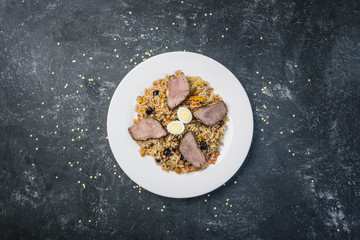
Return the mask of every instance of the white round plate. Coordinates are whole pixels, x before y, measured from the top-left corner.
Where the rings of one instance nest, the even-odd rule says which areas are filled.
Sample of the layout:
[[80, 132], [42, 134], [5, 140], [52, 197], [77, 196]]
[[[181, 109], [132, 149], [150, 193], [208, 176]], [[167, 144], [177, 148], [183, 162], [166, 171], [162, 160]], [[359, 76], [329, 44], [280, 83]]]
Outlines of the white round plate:
[[[138, 65], [126, 75], [117, 88], [112, 98], [108, 112], [107, 129], [110, 146], [116, 160], [124, 172], [137, 184], [149, 191], [162, 196], [176, 198], [189, 198], [205, 194], [218, 188], [231, 178], [239, 169], [246, 157], [251, 144], [253, 133], [253, 118], [251, 106], [246, 93], [239, 81], [228, 69], [218, 62], [208, 57], [199, 54], [187, 52], [169, 52], [152, 57]], [[150, 86], [153, 81], [163, 77], [167, 74], [171, 75], [176, 69], [181, 69], [188, 76], [199, 76], [209, 82], [210, 86], [214, 88], [214, 92], [219, 93], [228, 107], [228, 126], [223, 140], [224, 144], [220, 150], [220, 154], [215, 164], [211, 164], [202, 171], [183, 174], [178, 174], [174, 172], [166, 172], [156, 165], [153, 156], [140, 157], [139, 147], [129, 134], [128, 129], [132, 124], [135, 113], [134, 109], [136, 102], [136, 97], [142, 93], [146, 87]]]

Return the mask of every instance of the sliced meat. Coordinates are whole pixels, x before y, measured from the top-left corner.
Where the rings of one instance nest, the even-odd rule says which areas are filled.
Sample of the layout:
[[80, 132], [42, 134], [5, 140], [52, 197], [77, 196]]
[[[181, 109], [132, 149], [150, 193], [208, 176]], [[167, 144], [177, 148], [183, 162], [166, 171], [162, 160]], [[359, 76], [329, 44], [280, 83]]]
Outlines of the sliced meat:
[[222, 119], [227, 112], [227, 108], [226, 104], [222, 101], [216, 103], [206, 107], [204, 107], [194, 112], [193, 115], [202, 123], [208, 126], [212, 125], [216, 123]]
[[198, 145], [198, 144], [195, 138], [191, 132], [187, 132], [181, 140], [179, 148], [180, 153], [183, 155], [186, 160], [196, 167], [200, 167], [202, 165], [206, 162], [206, 160]]
[[160, 122], [153, 118], [149, 117], [138, 122], [129, 127], [128, 130], [131, 136], [134, 140], [145, 140], [153, 138], [159, 138], [163, 137], [167, 135], [167, 132], [163, 127]]
[[186, 99], [189, 94], [189, 85], [184, 73], [182, 73], [175, 79], [173, 75], [169, 77], [168, 92], [167, 101], [169, 109], [173, 109], [180, 104]]

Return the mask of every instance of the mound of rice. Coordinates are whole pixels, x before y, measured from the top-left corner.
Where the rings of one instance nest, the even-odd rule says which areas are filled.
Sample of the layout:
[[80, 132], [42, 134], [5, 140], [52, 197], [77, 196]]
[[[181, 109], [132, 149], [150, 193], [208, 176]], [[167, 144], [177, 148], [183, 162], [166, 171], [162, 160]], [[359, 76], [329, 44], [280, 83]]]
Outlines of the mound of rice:
[[[160, 165], [163, 170], [168, 171], [174, 171], [178, 173], [197, 171], [206, 168], [209, 163], [214, 164], [219, 154], [218, 146], [223, 144], [221, 140], [227, 127], [228, 116], [226, 114], [222, 120], [212, 126], [207, 126], [200, 123], [194, 119], [189, 123], [185, 124], [185, 131], [179, 135], [174, 135], [170, 133], [166, 137], [158, 139], [152, 139], [141, 141], [136, 141], [140, 147], [139, 151], [141, 156], [150, 155], [155, 157], [156, 164]], [[135, 108], [138, 117], [132, 121], [135, 123], [145, 118], [150, 117], [145, 112], [146, 108], [150, 107], [154, 109], [153, 113], [150, 116], [158, 120], [162, 124], [165, 129], [171, 121], [177, 120], [177, 111], [179, 107], [186, 107], [192, 112], [223, 99], [218, 94], [214, 94], [212, 89], [208, 83], [198, 76], [186, 76], [189, 83], [190, 91], [190, 96], [181, 104], [173, 110], [169, 109], [167, 103], [167, 96], [166, 96], [169, 78], [171, 76], [167, 75], [165, 77], [154, 81], [151, 87], [146, 88], [143, 95], [137, 97], [137, 104]], [[184, 159], [181, 159], [181, 155], [178, 149], [181, 139], [188, 130], [192, 132], [198, 142], [205, 141], [207, 145], [207, 149], [202, 151], [208, 163], [198, 169]], [[167, 156], [164, 155], [164, 149], [170, 149], [171, 153]], [[182, 72], [178, 70], [174, 74], [176, 78]], [[159, 91], [158, 95], [152, 93], [157, 90]]]

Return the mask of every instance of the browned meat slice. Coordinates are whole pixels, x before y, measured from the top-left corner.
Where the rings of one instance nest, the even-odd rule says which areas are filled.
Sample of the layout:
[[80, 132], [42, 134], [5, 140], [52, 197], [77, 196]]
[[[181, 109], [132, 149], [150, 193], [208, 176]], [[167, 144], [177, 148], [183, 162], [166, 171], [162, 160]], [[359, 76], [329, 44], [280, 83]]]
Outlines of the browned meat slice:
[[187, 132], [181, 140], [179, 148], [180, 153], [183, 155], [186, 160], [196, 167], [200, 167], [202, 165], [206, 162], [205, 158], [199, 147], [197, 142], [195, 138], [191, 132]]
[[212, 125], [221, 120], [223, 117], [227, 112], [227, 108], [226, 104], [222, 101], [216, 103], [206, 107], [204, 107], [194, 112], [193, 115], [202, 123], [208, 126]]
[[189, 85], [184, 73], [182, 73], [175, 79], [173, 75], [169, 77], [168, 91], [168, 95], [167, 99], [168, 107], [171, 109], [173, 109], [180, 104], [186, 99], [189, 94]]
[[153, 138], [159, 138], [163, 137], [167, 135], [167, 132], [159, 122], [153, 118], [149, 117], [138, 122], [129, 127], [128, 130], [131, 136], [134, 140], [145, 140]]

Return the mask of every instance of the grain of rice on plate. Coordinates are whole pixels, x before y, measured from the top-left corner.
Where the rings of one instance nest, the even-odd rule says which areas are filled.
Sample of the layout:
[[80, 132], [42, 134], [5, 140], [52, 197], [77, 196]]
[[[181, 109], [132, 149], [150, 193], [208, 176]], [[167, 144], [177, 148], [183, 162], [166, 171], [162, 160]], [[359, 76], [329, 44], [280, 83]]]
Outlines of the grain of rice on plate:
[[[190, 123], [185, 124], [185, 131], [179, 135], [175, 135], [170, 133], [165, 137], [157, 139], [152, 139], [136, 141], [140, 147], [139, 151], [141, 156], [150, 155], [155, 157], [156, 164], [160, 165], [163, 170], [168, 171], [174, 171], [178, 173], [197, 171], [206, 168], [209, 163], [214, 164], [219, 154], [218, 146], [223, 144], [222, 140], [228, 119], [226, 113], [222, 120], [211, 126], [207, 126], [200, 123], [193, 118]], [[133, 120], [133, 124], [146, 118], [151, 117], [159, 121], [165, 129], [170, 122], [177, 120], [177, 111], [179, 107], [187, 107], [192, 113], [200, 108], [204, 107], [223, 100], [218, 94], [214, 94], [213, 90], [207, 82], [198, 76], [185, 76], [189, 83], [190, 95], [186, 100], [171, 111], [167, 104], [167, 94], [168, 89], [169, 75], [166, 75], [164, 78], [153, 81], [152, 86], [145, 89], [144, 94], [137, 97], [137, 104], [135, 108], [138, 118]], [[183, 157], [178, 150], [181, 138], [190, 130], [198, 142], [206, 142], [206, 148], [201, 151], [208, 162], [198, 169], [194, 166]], [[181, 74], [181, 70], [177, 70], [174, 74], [175, 79]], [[149, 107], [154, 110], [150, 113], [145, 111]], [[164, 154], [165, 151], [171, 150], [169, 155]]]

